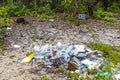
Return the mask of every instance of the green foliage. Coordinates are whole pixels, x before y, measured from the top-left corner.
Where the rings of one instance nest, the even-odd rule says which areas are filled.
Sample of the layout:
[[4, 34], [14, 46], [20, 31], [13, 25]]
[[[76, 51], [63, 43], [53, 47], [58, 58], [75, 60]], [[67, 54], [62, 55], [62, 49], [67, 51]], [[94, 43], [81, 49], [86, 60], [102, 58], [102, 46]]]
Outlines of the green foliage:
[[97, 69], [87, 69], [88, 74], [94, 74], [98, 72]]
[[34, 52], [27, 52], [26, 56], [28, 56], [32, 54]]
[[110, 11], [116, 13], [120, 13], [120, 4], [118, 3], [113, 2], [113, 4], [112, 5], [108, 7], [108, 11]]
[[1, 50], [5, 50], [6, 48], [5, 43], [4, 45], [5, 41], [4, 39], [0, 39], [0, 48]]
[[43, 36], [39, 36], [40, 41], [41, 40], [44, 39]]
[[105, 17], [104, 16], [103, 20], [111, 22], [115, 22], [117, 20], [115, 18]]
[[33, 42], [34, 40], [35, 42], [37, 38], [34, 34], [32, 37]]
[[60, 67], [59, 70], [59, 72], [64, 73], [65, 69], [64, 67]]
[[70, 10], [71, 4], [73, 0], [63, 0], [61, 3], [62, 6], [64, 7], [65, 11], [70, 12]]
[[4, 56], [5, 55], [4, 52], [3, 53], [1, 50], [0, 55]]
[[22, 16], [26, 15], [29, 11], [29, 9], [27, 9], [25, 5], [20, 6], [16, 4], [11, 4], [13, 5], [8, 5], [1, 7], [0, 8], [0, 16], [4, 18], [8, 17], [17, 16]]
[[2, 6], [4, 7], [0, 7], [0, 17], [9, 17], [8, 11], [10, 10], [6, 9], [6, 7]]
[[46, 5], [42, 7], [36, 8], [37, 13], [42, 14], [50, 15], [50, 14], [54, 12], [52, 11], [49, 4]]
[[111, 72], [111, 70], [112, 66], [109, 64], [107, 65], [105, 65], [102, 70], [102, 71], [106, 71]]
[[78, 3], [78, 12], [82, 14], [83, 14], [87, 13], [86, 0], [79, 0]]
[[55, 37], [54, 36], [51, 40], [53, 43], [55, 41]]
[[38, 14], [37, 17], [39, 21], [45, 21], [49, 19], [54, 19], [56, 17], [53, 15], [48, 15], [44, 13], [42, 14]]
[[14, 55], [9, 56], [10, 59], [12, 59], [16, 56]]
[[92, 43], [88, 43], [88, 46], [93, 49], [102, 51], [103, 52], [103, 56], [109, 61], [115, 64], [119, 62], [120, 62], [120, 58], [119, 60], [120, 56], [120, 48], [119, 50], [120, 46], [110, 46], [110, 45], [99, 42], [90, 42]]
[[111, 12], [103, 11], [102, 9], [98, 9], [95, 13], [94, 17], [98, 19], [101, 19], [106, 21], [115, 22], [116, 20], [116, 18], [114, 18], [114, 14]]
[[37, 16], [39, 21], [44, 21], [48, 19], [49, 17], [49, 16], [45, 14], [42, 14]]
[[9, 25], [14, 21], [10, 18], [4, 18], [0, 17], [0, 28], [7, 26], [11, 26]]
[[80, 74], [78, 73], [69, 71], [67, 74], [67, 77], [70, 78], [74, 78], [74, 80], [77, 80], [79, 78]]
[[4, 35], [5, 34], [7, 30], [5, 28], [1, 28], [3, 29], [0, 29], [0, 36]]
[[44, 75], [39, 79], [42, 80], [49, 80], [46, 75]]

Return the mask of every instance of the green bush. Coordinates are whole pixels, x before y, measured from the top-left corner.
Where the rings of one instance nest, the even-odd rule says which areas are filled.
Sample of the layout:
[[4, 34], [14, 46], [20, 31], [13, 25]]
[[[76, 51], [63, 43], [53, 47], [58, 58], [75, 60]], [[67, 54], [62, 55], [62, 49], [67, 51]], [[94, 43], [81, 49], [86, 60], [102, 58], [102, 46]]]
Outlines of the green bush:
[[9, 11], [6, 7], [2, 6], [4, 7], [0, 7], [0, 17], [9, 17], [8, 11]]
[[54, 19], [56, 17], [53, 15], [42, 14], [38, 14], [37, 17], [39, 21], [44, 21], [50, 19]]
[[114, 22], [116, 21], [116, 18], [115, 18], [113, 13], [111, 12], [101, 10], [103, 9], [99, 9], [95, 12], [94, 17], [97, 19], [99, 19], [107, 21]]
[[115, 18], [105, 17], [104, 16], [103, 20], [111, 22], [115, 22], [117, 20]]
[[49, 15], [54, 12], [52, 11], [49, 4], [45, 5], [44, 7], [40, 7], [36, 8], [35, 12], [36, 11], [38, 14], [44, 14]]
[[10, 24], [14, 21], [10, 18], [4, 18], [0, 17], [0, 29], [1, 27], [10, 26]]
[[118, 4], [114, 2], [111, 6], [108, 7], [108, 11], [110, 11], [116, 13], [120, 13], [120, 4], [118, 2]]

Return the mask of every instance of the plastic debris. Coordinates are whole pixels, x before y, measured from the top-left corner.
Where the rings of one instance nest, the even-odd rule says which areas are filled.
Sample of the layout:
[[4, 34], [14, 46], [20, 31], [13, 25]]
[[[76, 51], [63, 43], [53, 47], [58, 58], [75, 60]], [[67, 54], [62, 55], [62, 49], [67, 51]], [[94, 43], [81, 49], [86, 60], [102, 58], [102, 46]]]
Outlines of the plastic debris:
[[21, 63], [27, 64], [31, 62], [35, 55], [34, 53], [30, 55], [22, 60]]
[[11, 30], [13, 28], [7, 27], [7, 30]]
[[98, 67], [98, 63], [96, 62], [91, 61], [87, 59], [84, 60], [80, 62], [83, 63], [87, 68], [92, 69], [96, 68], [97, 65]]
[[98, 73], [93, 76], [97, 78], [98, 77], [110, 78], [108, 77], [110, 77], [110, 73], [108, 72], [100, 72], [102, 73]]
[[20, 45], [13, 45], [14, 48], [20, 48]]
[[113, 76], [116, 80], [120, 80], [120, 74], [116, 74]]
[[[34, 49], [34, 53], [25, 58], [20, 62], [26, 64], [27, 64], [31, 62], [35, 63], [39, 63], [41, 67], [41, 68], [46, 67], [47, 69], [51, 69], [52, 71], [53, 67], [55, 69], [61, 67], [59, 66], [63, 66], [66, 69], [74, 71], [81, 74], [85, 74], [84, 73], [86, 70], [86, 68], [91, 69], [95, 69], [99, 68], [102, 63], [103, 59], [100, 58], [102, 57], [98, 57], [102, 55], [102, 52], [96, 50], [92, 50], [85, 45], [76, 45], [68, 43], [67, 44], [63, 44], [59, 42], [55, 45], [49, 45], [47, 44], [40, 47], [39, 46], [35, 46]], [[105, 76], [109, 75], [107, 74], [109, 73], [104, 73]], [[99, 76], [99, 74], [94, 75], [97, 76]], [[50, 72], [52, 72], [51, 70]], [[100, 75], [101, 77], [101, 74]]]
[[75, 55], [76, 55], [80, 52], [85, 52], [85, 45], [76, 45], [74, 46], [75, 48]]
[[50, 22], [53, 22], [55, 20], [53, 19], [49, 19]]

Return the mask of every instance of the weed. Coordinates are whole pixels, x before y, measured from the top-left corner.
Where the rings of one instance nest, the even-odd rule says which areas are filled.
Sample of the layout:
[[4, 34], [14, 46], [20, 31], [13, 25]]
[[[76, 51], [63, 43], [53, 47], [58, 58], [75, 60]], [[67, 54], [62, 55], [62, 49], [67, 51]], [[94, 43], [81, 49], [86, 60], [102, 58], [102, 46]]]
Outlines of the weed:
[[0, 49], [2, 50], [6, 50], [5, 41], [4, 39], [0, 39]]
[[48, 37], [46, 38], [45, 39], [46, 42], [50, 40], [50, 38]]
[[92, 42], [87, 44], [90, 48], [102, 51], [103, 52], [103, 56], [110, 62], [114, 63], [115, 64], [119, 62], [120, 62], [120, 58], [119, 60], [120, 56], [120, 48], [119, 50], [120, 46], [110, 46], [110, 45], [99, 42]]
[[106, 16], [106, 17], [103, 18], [103, 20], [111, 22], [115, 22], [116, 20], [116, 19], [112, 17], [112, 18]]
[[116, 18], [114, 18], [114, 14], [111, 12], [103, 11], [102, 9], [98, 9], [95, 13], [95, 16], [94, 17], [98, 19], [101, 19], [106, 21], [115, 22], [116, 20]]
[[43, 38], [43, 36], [40, 36], [39, 39], [42, 40]]
[[96, 39], [96, 35], [94, 34], [92, 34], [92, 38], [95, 40]]
[[9, 56], [10, 59], [12, 59], [16, 56], [14, 55]]
[[26, 56], [28, 56], [34, 52], [27, 52]]
[[20, 37], [24, 37], [22, 33], [21, 32]]
[[69, 71], [67, 74], [67, 77], [70, 78], [74, 78], [74, 80], [77, 80], [79, 78], [80, 74], [78, 73]]
[[17, 40], [14, 40], [14, 44], [17, 44]]
[[59, 70], [59, 72], [64, 73], [65, 69], [64, 67], [60, 67]]
[[56, 17], [53, 15], [48, 15], [44, 13], [42, 14], [37, 14], [37, 17], [39, 21], [45, 21], [49, 19], [54, 19]]
[[32, 38], [33, 41], [37, 41], [35, 40], [37, 39], [35, 35], [33, 35]]
[[88, 74], [93, 74], [97, 73], [97, 69], [87, 69]]
[[53, 43], [55, 41], [55, 37], [54, 36], [51, 40]]
[[42, 80], [49, 80], [46, 75], [44, 75], [39, 79]]
[[57, 27], [57, 24], [54, 22], [52, 22], [51, 27], [53, 28]]
[[4, 52], [3, 53], [1, 50], [0, 55], [4, 56], [5, 55]]
[[3, 29], [0, 29], [0, 36], [3, 36], [6, 32], [7, 30], [5, 28], [1, 28]]
[[4, 44], [0, 46], [0, 47], [2, 50], [6, 50], [6, 46]]

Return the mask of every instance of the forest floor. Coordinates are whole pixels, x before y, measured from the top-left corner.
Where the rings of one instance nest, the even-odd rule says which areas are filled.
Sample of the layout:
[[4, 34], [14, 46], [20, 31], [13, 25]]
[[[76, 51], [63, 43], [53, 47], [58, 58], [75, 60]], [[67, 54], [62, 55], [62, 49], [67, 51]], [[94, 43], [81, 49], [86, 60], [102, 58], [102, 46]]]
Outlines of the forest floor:
[[[85, 23], [80, 25], [81, 26], [72, 26], [70, 22], [65, 21], [57, 19], [54, 19], [54, 21], [48, 21], [40, 22], [34, 18], [30, 17], [27, 17], [24, 19], [30, 23], [25, 25], [15, 23], [11, 26], [12, 30], [11, 30], [5, 34], [8, 35], [5, 39], [6, 40], [7, 50], [3, 51], [4, 52], [4, 56], [1, 56], [0, 54], [0, 80], [40, 80], [40, 76], [46, 74], [47, 74], [50, 80], [53, 80], [54, 76], [57, 80], [63, 80], [64, 76], [60, 76], [60, 74], [53, 74], [55, 73], [49, 74], [47, 73], [45, 68], [41, 69], [40, 67], [35, 64], [30, 65], [32, 64], [25, 65], [18, 62], [17, 61], [17, 60], [22, 59], [25, 57], [26, 57], [27, 52], [32, 52], [35, 45], [41, 46], [47, 44], [56, 44], [57, 42], [66, 43], [72, 43], [76, 44], [87, 43], [95, 41], [99, 41], [104, 43], [116, 46], [120, 46], [120, 18], [115, 22], [114, 23], [110, 22], [106, 22], [104, 21], [91, 19], [85, 20]], [[14, 45], [18, 45], [21, 47], [18, 49], [14, 48]]]

